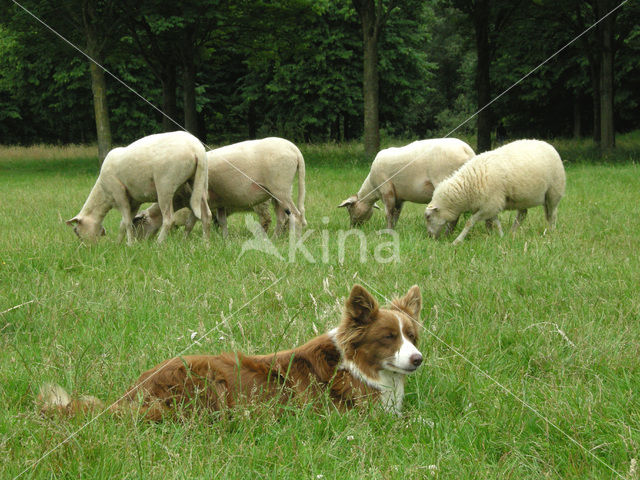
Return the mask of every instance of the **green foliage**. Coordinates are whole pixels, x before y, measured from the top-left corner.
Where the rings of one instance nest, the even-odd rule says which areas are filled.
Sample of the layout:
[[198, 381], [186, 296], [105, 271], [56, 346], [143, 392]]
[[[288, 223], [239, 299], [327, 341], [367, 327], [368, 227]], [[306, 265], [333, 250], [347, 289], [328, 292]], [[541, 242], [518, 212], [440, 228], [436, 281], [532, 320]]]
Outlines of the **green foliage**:
[[425, 106], [436, 92], [434, 87], [436, 64], [430, 57], [429, 51], [423, 47], [432, 41], [432, 26], [436, 17], [427, 2], [417, 2], [404, 2], [403, 6], [392, 12], [385, 27], [380, 48], [379, 72], [380, 76], [380, 119], [382, 126], [392, 135], [426, 137], [427, 112]]
[[[104, 65], [160, 109], [163, 102], [163, 84], [172, 70], [176, 74], [176, 120], [183, 123], [183, 66], [191, 59], [196, 65], [196, 109], [199, 119], [198, 136], [214, 144], [227, 143], [255, 136], [280, 135], [296, 141], [355, 140], [362, 134], [362, 36], [360, 23], [350, 0], [327, 1], [289, 0], [251, 2], [210, 0], [191, 0], [177, 4], [159, 0], [136, 2], [75, 1], [25, 0], [25, 5], [83, 49], [91, 43], [83, 31], [84, 12], [92, 7], [99, 16], [89, 17]], [[475, 119], [466, 122], [477, 109], [475, 78], [476, 63], [474, 29], [467, 13], [473, 2], [440, 0], [432, 3], [406, 0], [391, 11], [380, 41], [380, 122], [386, 136], [424, 137], [445, 135], [463, 124], [453, 135], [470, 135], [475, 128]], [[0, 133], [3, 143], [62, 142], [85, 142], [95, 140], [92, 99], [87, 60], [12, 4], [0, 7]], [[589, 57], [590, 33], [492, 105], [494, 121], [504, 120], [511, 137], [571, 135], [578, 120], [584, 134], [592, 128], [593, 107]], [[491, 11], [492, 95], [503, 91], [595, 21], [590, 2], [540, 0], [536, 2], [495, 2]], [[617, 13], [615, 109], [617, 130], [625, 131], [638, 127], [640, 96], [640, 35], [636, 20], [640, 11], [637, 2], [629, 2]], [[114, 143], [120, 144], [160, 130], [163, 116], [107, 75], [107, 93]]]

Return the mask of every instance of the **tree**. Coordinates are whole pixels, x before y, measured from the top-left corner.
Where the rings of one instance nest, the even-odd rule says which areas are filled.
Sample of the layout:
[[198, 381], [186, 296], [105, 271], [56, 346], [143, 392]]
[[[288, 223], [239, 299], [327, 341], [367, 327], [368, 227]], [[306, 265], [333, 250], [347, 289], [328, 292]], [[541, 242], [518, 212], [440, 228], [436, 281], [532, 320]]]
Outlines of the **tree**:
[[614, 0], [595, 0], [595, 9], [597, 17], [602, 20], [597, 31], [600, 50], [599, 89], [600, 87], [600, 146], [604, 149], [612, 149], [615, 145], [614, 110], [614, 46], [615, 22], [616, 12], [610, 13], [615, 6]]
[[105, 59], [104, 52], [106, 47], [113, 37], [113, 32], [120, 22], [113, 7], [113, 2], [97, 0], [81, 0], [80, 5], [73, 5], [68, 2], [63, 2], [69, 18], [77, 27], [79, 23], [86, 39], [86, 52], [94, 61], [89, 62], [98, 147], [98, 154], [100, 166], [111, 148], [112, 139], [107, 98], [107, 90], [104, 71], [97, 63], [102, 65]]
[[477, 152], [481, 152], [491, 149], [491, 136], [493, 121], [490, 105], [491, 99], [491, 64], [499, 44], [499, 34], [510, 21], [512, 16], [521, 6], [522, 0], [507, 1], [503, 0], [453, 0], [453, 5], [468, 15], [474, 27], [477, 59], [476, 76], [477, 106], [478, 110], [477, 119]]
[[176, 32], [180, 24], [180, 18], [174, 15], [173, 6], [161, 1], [157, 2], [137, 2], [131, 1], [121, 7], [123, 15], [127, 13], [125, 23], [131, 39], [130, 45], [137, 54], [144, 59], [152, 73], [156, 76], [162, 87], [162, 127], [165, 132], [175, 130], [178, 124], [177, 87], [177, 69], [180, 61], [178, 52], [179, 44]]
[[378, 44], [382, 30], [390, 14], [397, 6], [398, 1], [391, 1], [385, 6], [384, 0], [352, 0], [355, 9], [361, 21], [363, 40], [363, 89], [364, 111], [364, 139], [365, 153], [370, 157], [376, 154], [380, 147], [379, 122], [379, 101]]
[[[111, 148], [111, 133], [104, 70], [95, 63], [103, 64], [105, 60], [104, 53], [117, 37], [116, 32], [119, 26], [119, 18], [113, 6], [113, 2], [105, 0], [71, 0], [60, 3], [47, 0], [26, 3], [33, 9], [35, 15], [43, 19], [46, 24], [52, 25], [54, 29], [62, 31], [64, 35], [70, 37], [70, 41], [81, 46], [89, 58], [89, 65], [98, 147], [98, 156], [100, 165]], [[63, 15], [59, 14], [59, 9], [63, 9]]]

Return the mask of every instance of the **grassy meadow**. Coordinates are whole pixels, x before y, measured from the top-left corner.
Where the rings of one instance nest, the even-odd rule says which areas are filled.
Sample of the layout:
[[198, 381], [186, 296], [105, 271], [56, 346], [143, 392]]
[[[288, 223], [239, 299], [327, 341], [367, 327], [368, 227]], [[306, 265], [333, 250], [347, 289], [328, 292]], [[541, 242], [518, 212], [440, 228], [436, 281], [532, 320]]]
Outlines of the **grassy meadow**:
[[[347, 213], [335, 206], [358, 189], [369, 168], [358, 145], [303, 146], [307, 167], [307, 258], [300, 252], [289, 262], [289, 238], [272, 240], [285, 260], [257, 251], [241, 251], [244, 242], [253, 238], [241, 213], [230, 217], [227, 241], [215, 233], [207, 246], [198, 225], [190, 239], [175, 230], [164, 245], [143, 241], [129, 247], [115, 243], [120, 215], [113, 210], [105, 220], [108, 235], [93, 247], [81, 244], [63, 222], [79, 211], [98, 175], [93, 150], [84, 147], [17, 149], [0, 147], [0, 460], [0, 478], [108, 479], [112, 478], [461, 479], [636, 479], [640, 448], [640, 138], [637, 134], [619, 137], [617, 151], [598, 161], [596, 150], [581, 141], [554, 142], [567, 164], [567, 193], [559, 208], [558, 230], [547, 233], [542, 208], [533, 209], [518, 233], [501, 238], [476, 225], [464, 243], [453, 248], [451, 238], [435, 241], [427, 237], [423, 219], [424, 206], [407, 204], [398, 223], [397, 258], [391, 258], [390, 234], [379, 234], [385, 223], [380, 211], [362, 229], [367, 244], [362, 259], [357, 236], [346, 237], [344, 261], [340, 258], [339, 232], [349, 229]], [[276, 414], [272, 408], [243, 408], [221, 415], [198, 413], [179, 421], [156, 424], [104, 415], [66, 419], [41, 417], [34, 402], [40, 384], [54, 381], [73, 393], [95, 395], [108, 402], [115, 401], [142, 371], [173, 355], [240, 350], [254, 354], [292, 347], [338, 324], [344, 299], [355, 281], [367, 285], [378, 299], [404, 294], [414, 283], [421, 287], [424, 303], [419, 347], [424, 356], [423, 366], [408, 379], [403, 414], [397, 417], [375, 408], [339, 414], [327, 405], [308, 407], [293, 405]], [[500, 218], [507, 229], [515, 214], [507, 211]], [[392, 262], [375, 262], [376, 250]]]

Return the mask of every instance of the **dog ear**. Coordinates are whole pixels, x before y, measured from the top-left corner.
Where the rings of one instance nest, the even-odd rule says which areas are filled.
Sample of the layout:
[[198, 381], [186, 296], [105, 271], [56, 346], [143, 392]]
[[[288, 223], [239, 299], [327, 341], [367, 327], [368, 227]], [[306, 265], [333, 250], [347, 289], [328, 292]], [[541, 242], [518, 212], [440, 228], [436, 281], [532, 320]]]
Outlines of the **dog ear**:
[[398, 299], [393, 302], [397, 307], [407, 312], [414, 320], [418, 320], [420, 312], [422, 308], [422, 298], [421, 294], [420, 289], [417, 285], [411, 287], [406, 295]]
[[345, 307], [345, 314], [359, 324], [364, 324], [369, 323], [378, 310], [378, 304], [374, 297], [362, 286], [356, 283], [353, 287], [349, 297], [346, 302]]
[[337, 208], [349, 207], [356, 203], [357, 199], [357, 196], [354, 195], [350, 197], [342, 202]]
[[82, 220], [81, 219], [79, 216], [76, 216], [70, 219], [65, 222], [67, 225], [72, 226], [76, 224], [80, 224]]

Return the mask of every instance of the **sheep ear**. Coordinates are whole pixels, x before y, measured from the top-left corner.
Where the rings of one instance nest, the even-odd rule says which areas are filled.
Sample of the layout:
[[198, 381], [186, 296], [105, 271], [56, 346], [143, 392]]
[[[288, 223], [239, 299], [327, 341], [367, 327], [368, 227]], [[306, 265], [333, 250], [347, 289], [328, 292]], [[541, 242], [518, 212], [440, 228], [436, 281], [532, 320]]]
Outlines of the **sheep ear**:
[[374, 203], [373, 206], [373, 208], [380, 210], [381, 210], [381, 207], [376, 204], [378, 203]]
[[80, 224], [82, 221], [80, 217], [76, 216], [71, 219], [67, 220], [65, 223], [70, 226], [72, 226], [76, 224]]
[[348, 207], [356, 203], [357, 199], [357, 196], [352, 196], [342, 202], [338, 207], [339, 208]]
[[426, 206], [426, 211], [428, 214], [437, 212], [439, 210], [438, 207], [435, 206], [431, 204], [430, 204]]
[[405, 311], [415, 320], [419, 319], [419, 315], [422, 308], [422, 298], [421, 294], [420, 289], [417, 285], [411, 287], [406, 295], [398, 299], [394, 300], [393, 304], [399, 308]]
[[140, 213], [136, 214], [132, 221], [132, 223], [135, 227], [136, 226], [141, 223], [146, 223], [146, 217], [145, 213]]
[[345, 316], [359, 325], [362, 325], [370, 322], [372, 318], [378, 311], [378, 304], [374, 297], [362, 286], [356, 283], [353, 287], [349, 297], [345, 304]]
[[101, 236], [106, 236], [107, 233], [106, 228], [102, 227], [101, 230]]

